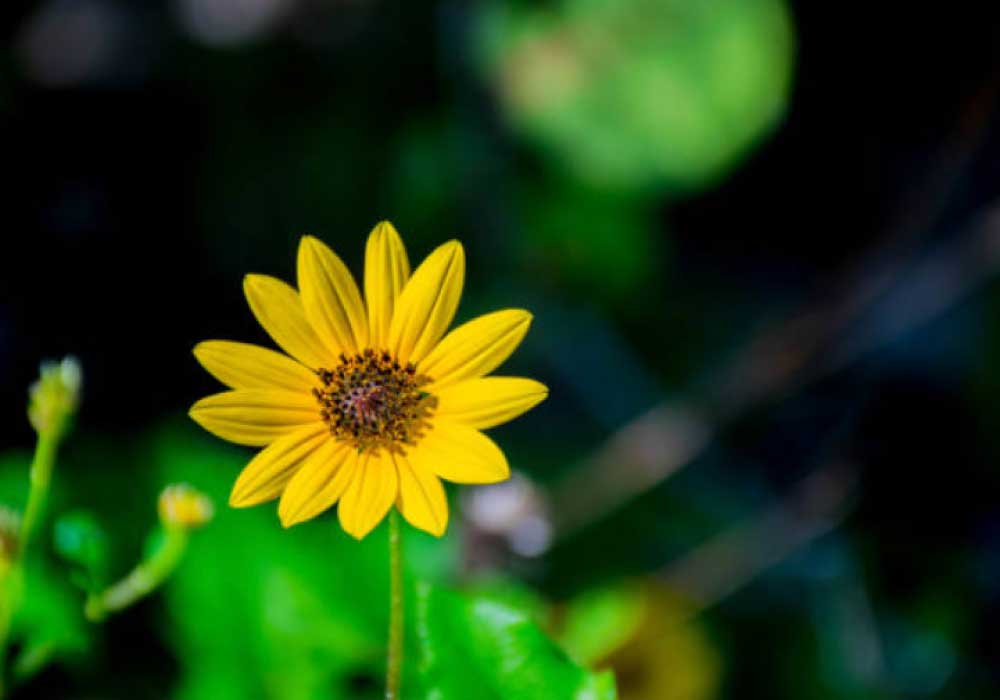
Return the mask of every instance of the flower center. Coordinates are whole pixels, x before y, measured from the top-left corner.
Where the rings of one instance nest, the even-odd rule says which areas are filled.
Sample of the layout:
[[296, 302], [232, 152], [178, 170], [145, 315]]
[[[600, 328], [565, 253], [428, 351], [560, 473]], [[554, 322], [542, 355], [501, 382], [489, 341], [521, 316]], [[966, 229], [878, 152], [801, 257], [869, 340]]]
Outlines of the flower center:
[[430, 382], [428, 378], [417, 375], [415, 366], [411, 363], [403, 365], [389, 353], [367, 349], [362, 353], [351, 356], [341, 354], [339, 364], [333, 369], [320, 368], [317, 373], [322, 385], [312, 390], [320, 405], [320, 413], [335, 438], [351, 443], [360, 451], [376, 447], [397, 448], [401, 444], [414, 444], [427, 424], [426, 420], [434, 403], [434, 397], [419, 388]]

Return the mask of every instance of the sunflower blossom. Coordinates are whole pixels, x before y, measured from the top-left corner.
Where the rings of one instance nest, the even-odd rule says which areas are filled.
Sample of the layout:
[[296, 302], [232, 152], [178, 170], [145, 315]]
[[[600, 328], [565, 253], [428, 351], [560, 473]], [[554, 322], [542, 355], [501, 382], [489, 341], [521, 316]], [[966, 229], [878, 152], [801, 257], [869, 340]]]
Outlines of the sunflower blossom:
[[273, 277], [251, 274], [244, 279], [244, 292], [257, 320], [286, 355], [256, 345], [227, 341], [205, 341], [194, 348], [196, 359], [230, 390], [201, 399], [191, 409], [190, 416], [209, 432], [234, 443], [263, 448], [238, 476], [230, 497], [231, 506], [247, 507], [279, 498], [278, 515], [285, 528], [312, 518], [338, 503], [338, 518], [344, 530], [359, 540], [371, 531], [394, 505], [411, 525], [440, 537], [448, 525], [448, 506], [441, 480], [471, 484], [500, 482], [510, 475], [504, 452], [481, 430], [507, 422], [546, 398], [547, 387], [531, 379], [487, 375], [505, 361], [524, 338], [532, 318], [526, 310], [508, 309], [483, 315], [446, 333], [455, 314], [464, 282], [465, 255], [460, 243], [452, 240], [435, 249], [412, 273], [403, 242], [390, 222], [381, 222], [369, 236], [365, 255], [364, 296], [341, 259], [316, 237], [303, 236], [297, 255], [298, 290]]

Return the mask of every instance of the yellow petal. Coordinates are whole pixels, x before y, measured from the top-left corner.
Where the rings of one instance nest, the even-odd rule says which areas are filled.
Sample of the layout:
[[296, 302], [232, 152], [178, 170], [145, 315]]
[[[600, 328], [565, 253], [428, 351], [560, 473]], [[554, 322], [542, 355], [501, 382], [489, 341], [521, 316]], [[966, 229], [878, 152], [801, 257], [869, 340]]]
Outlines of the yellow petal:
[[319, 337], [327, 346], [335, 349], [337, 354], [341, 352], [355, 353], [368, 346], [368, 328], [366, 314], [359, 290], [352, 276], [340, 258], [326, 245], [313, 236], [304, 236], [301, 241], [298, 254], [298, 283], [306, 316]]
[[316, 375], [306, 367], [285, 355], [251, 344], [227, 341], [205, 341], [197, 345], [193, 352], [200, 364], [221, 382], [235, 389], [268, 388], [299, 392], [309, 392], [317, 383]]
[[228, 441], [249, 446], [264, 446], [299, 428], [319, 422], [320, 418], [319, 408], [315, 398], [305, 392], [297, 393], [276, 390], [246, 389], [225, 392], [209, 396], [195, 403], [188, 414], [206, 430]]
[[464, 250], [458, 241], [451, 241], [438, 247], [415, 271], [398, 299], [389, 331], [389, 348], [401, 362], [418, 362], [429, 353], [447, 329], [453, 318], [460, 299], [464, 278]]
[[369, 236], [366, 249], [364, 283], [369, 322], [370, 346], [377, 349], [383, 348], [388, 340], [389, 328], [396, 302], [409, 278], [410, 268], [404, 244], [396, 230], [390, 222], [384, 221], [376, 226]]
[[339, 520], [344, 530], [349, 534], [359, 540], [369, 533], [383, 518], [396, 499], [398, 488], [398, 481], [396, 468], [386, 453], [383, 451], [379, 453], [369, 452], [362, 454], [354, 476], [342, 497], [338, 509]]
[[547, 386], [527, 378], [493, 376], [468, 380], [450, 385], [434, 395], [437, 399], [436, 417], [482, 429], [502, 424], [522, 414], [545, 399], [548, 394]]
[[427, 389], [432, 393], [436, 389], [451, 383], [488, 374], [506, 360], [523, 339], [533, 318], [529, 312], [517, 309], [507, 309], [480, 316], [452, 330], [418, 365], [419, 374], [432, 378], [433, 384]]
[[251, 309], [260, 324], [282, 349], [308, 367], [313, 369], [336, 366], [336, 353], [331, 353], [321, 342], [306, 318], [299, 294], [288, 284], [275, 278], [264, 275], [251, 274], [244, 277], [244, 291]]
[[392, 458], [396, 466], [399, 480], [399, 491], [397, 499], [397, 508], [411, 525], [439, 537], [444, 534], [448, 521], [448, 506], [444, 489], [438, 477], [428, 470], [414, 467], [405, 456], [394, 454]]
[[286, 485], [307, 458], [324, 443], [331, 441], [327, 426], [322, 423], [316, 423], [291, 433], [273, 442], [254, 457], [241, 472], [232, 489], [229, 502], [232, 507], [247, 507], [271, 500], [279, 496]]
[[446, 480], [457, 483], [494, 483], [509, 478], [509, 466], [503, 453], [495, 443], [477, 429], [461, 424], [439, 419], [406, 455], [415, 468], [429, 471]]
[[358, 463], [358, 455], [356, 449], [346, 443], [334, 440], [328, 440], [307, 459], [288, 484], [280, 501], [278, 512], [283, 526], [288, 527], [315, 517], [332, 506], [342, 495], [354, 476]]

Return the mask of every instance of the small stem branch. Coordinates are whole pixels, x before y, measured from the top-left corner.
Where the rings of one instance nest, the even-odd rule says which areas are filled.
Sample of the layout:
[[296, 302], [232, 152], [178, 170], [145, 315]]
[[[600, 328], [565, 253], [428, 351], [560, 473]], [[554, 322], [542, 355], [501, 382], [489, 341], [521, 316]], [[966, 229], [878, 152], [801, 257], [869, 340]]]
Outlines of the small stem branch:
[[48, 496], [59, 440], [58, 431], [46, 431], [39, 435], [30, 469], [28, 498], [21, 524], [18, 546], [18, 559], [23, 560], [32, 538], [41, 523]]
[[399, 515], [394, 508], [389, 515], [389, 554], [390, 576], [390, 613], [386, 685], [385, 700], [399, 700], [400, 696], [399, 692], [403, 653], [404, 617], [402, 548]]
[[187, 546], [189, 534], [185, 528], [168, 526], [165, 530], [166, 537], [162, 545], [149, 559], [142, 562], [125, 577], [102, 592], [90, 596], [87, 601], [85, 611], [87, 618], [93, 621], [101, 621], [110, 614], [123, 610], [154, 590], [172, 573], [182, 558]]
[[24, 583], [24, 563], [31, 541], [39, 526], [43, 517], [58, 448], [63, 431], [57, 429], [41, 431], [38, 436], [29, 474], [29, 490], [27, 502], [19, 530], [17, 548], [11, 567], [0, 581], [0, 697], [2, 697], [6, 686], [3, 668], [5, 664], [12, 620], [22, 600]]

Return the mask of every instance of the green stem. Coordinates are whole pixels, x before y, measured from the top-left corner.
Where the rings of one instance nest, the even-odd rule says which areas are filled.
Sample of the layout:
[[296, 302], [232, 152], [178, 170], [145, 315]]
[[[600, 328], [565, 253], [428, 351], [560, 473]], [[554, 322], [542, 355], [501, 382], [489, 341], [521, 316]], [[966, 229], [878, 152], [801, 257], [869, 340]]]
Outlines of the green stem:
[[165, 540], [158, 550], [147, 560], [143, 561], [124, 578], [103, 591], [92, 595], [88, 598], [85, 609], [86, 617], [92, 621], [101, 621], [110, 614], [123, 610], [154, 590], [172, 573], [182, 558], [187, 546], [189, 534], [186, 528], [167, 526], [165, 530]]
[[404, 614], [403, 593], [403, 571], [400, 521], [398, 512], [394, 508], [389, 515], [389, 554], [390, 576], [390, 614], [386, 686], [385, 700], [399, 700], [399, 693], [403, 651]]
[[39, 433], [30, 469], [28, 499], [19, 529], [17, 549], [10, 567], [0, 584], [2, 588], [2, 599], [0, 603], [0, 698], [5, 692], [5, 675], [2, 670], [5, 666], [11, 625], [15, 613], [21, 602], [24, 583], [24, 563], [31, 541], [43, 518], [59, 443], [63, 430], [48, 430]]
[[40, 525], [47, 500], [59, 441], [59, 431], [46, 431], [39, 435], [29, 475], [29, 491], [27, 503], [21, 524], [18, 546], [19, 560], [23, 560], [28, 549], [30, 541]]

